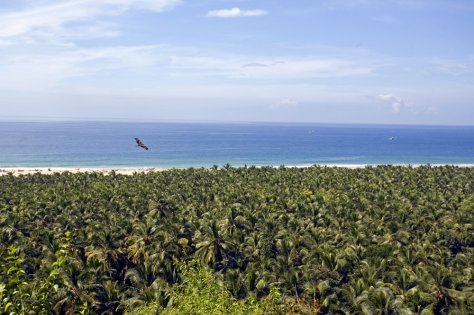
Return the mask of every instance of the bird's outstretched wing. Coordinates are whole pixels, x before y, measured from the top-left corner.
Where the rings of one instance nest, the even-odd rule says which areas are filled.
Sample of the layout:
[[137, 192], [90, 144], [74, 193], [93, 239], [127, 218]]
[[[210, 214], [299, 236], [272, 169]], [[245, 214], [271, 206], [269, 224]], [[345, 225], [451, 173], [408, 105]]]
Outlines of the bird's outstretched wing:
[[145, 145], [143, 143], [139, 138], [135, 138], [135, 140], [137, 144], [137, 146], [144, 148], [145, 150], [149, 150], [149, 148]]

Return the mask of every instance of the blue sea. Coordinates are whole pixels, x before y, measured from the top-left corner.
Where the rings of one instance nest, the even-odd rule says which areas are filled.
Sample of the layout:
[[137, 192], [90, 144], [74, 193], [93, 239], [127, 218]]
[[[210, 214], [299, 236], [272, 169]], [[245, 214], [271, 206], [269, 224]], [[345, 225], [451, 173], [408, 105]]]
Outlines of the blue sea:
[[[474, 164], [474, 126], [457, 127], [439, 126], [351, 125], [270, 123], [165, 123], [113, 122], [7, 122], [0, 122], [0, 167], [154, 167], [159, 168], [180, 167], [195, 167], [230, 164], [234, 166], [253, 165], [295, 166], [319, 164], [331, 165], [390, 164]], [[135, 145], [134, 136], [139, 138], [151, 149], [147, 152]]]

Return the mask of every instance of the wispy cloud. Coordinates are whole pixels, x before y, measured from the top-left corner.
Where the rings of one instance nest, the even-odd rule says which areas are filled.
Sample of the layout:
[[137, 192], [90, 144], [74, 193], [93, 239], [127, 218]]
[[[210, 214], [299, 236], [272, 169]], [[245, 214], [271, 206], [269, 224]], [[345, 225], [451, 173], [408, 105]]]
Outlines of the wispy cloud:
[[392, 94], [380, 94], [376, 96], [376, 99], [383, 102], [391, 105], [392, 109], [392, 111], [396, 113], [400, 112], [401, 109], [407, 106], [405, 101], [401, 98]]
[[426, 111], [428, 114], [437, 115], [439, 114], [439, 108], [436, 106], [429, 106]]
[[110, 17], [116, 17], [132, 10], [145, 10], [159, 12], [169, 9], [179, 4], [181, 0], [66, 0], [62, 1], [40, 0], [29, 0], [20, 8], [0, 11], [0, 74], [0, 86], [6, 89], [28, 91], [55, 89], [61, 86], [69, 86], [66, 81], [84, 77], [97, 81], [97, 76], [109, 76], [110, 83], [117, 78], [110, 78], [110, 72], [122, 70], [125, 77], [133, 73], [156, 63], [159, 57], [155, 57], [152, 52], [157, 50], [160, 45], [136, 45], [118, 44], [108, 47], [93, 46], [83, 47], [78, 40], [120, 36], [120, 30]]
[[240, 54], [224, 54], [208, 49], [202, 50], [166, 45], [140, 45], [136, 46], [126, 45], [106, 47], [79, 47], [75, 45], [40, 45], [33, 51], [25, 50], [17, 51], [14, 47], [4, 46], [5, 53], [0, 63], [0, 86], [14, 90], [26, 91], [47, 88], [72, 87], [70, 80], [74, 79], [76, 83], [81, 82], [83, 86], [92, 85], [99, 77], [103, 85], [114, 85], [115, 81], [132, 80], [141, 84], [165, 84], [170, 81], [181, 84], [194, 81], [198, 78], [207, 82], [225, 82], [238, 84], [278, 82], [295, 83], [310, 79], [368, 77], [375, 73], [379, 66], [371, 60], [341, 58], [321, 56], [311, 56], [300, 58], [291, 55], [277, 57]]
[[242, 68], [246, 68], [259, 67], [266, 67], [270, 66], [262, 63], [255, 62], [251, 62], [253, 63], [249, 63], [242, 65]]
[[273, 61], [272, 63], [268, 64], [263, 63], [259, 62], [253, 62], [242, 65], [242, 68], [263, 68], [275, 66], [279, 64], [283, 64], [286, 62], [282, 61]]
[[[177, 72], [180, 69], [185, 72], [193, 71], [198, 72], [202, 75], [209, 75], [222, 76], [233, 79], [258, 79], [287, 80], [317, 78], [344, 77], [353, 77], [368, 76], [372, 75], [377, 67], [377, 65], [368, 61], [363, 62], [349, 59], [320, 56], [295, 58], [297, 57], [263, 57], [257, 58], [250, 56], [240, 55], [222, 56], [218, 55], [211, 57], [199, 57], [182, 55], [172, 57], [172, 64]], [[251, 58], [256, 61], [251, 62], [247, 60]]]
[[0, 13], [0, 37], [11, 37], [33, 32], [63, 32], [66, 25], [70, 23], [79, 23], [87, 21], [93, 21], [99, 17], [120, 15], [129, 10], [143, 10], [162, 11], [172, 7], [178, 4], [181, 0], [103, 0], [99, 1], [95, 0], [65, 0], [67, 1], [53, 2], [39, 6], [34, 6], [18, 11], [7, 13]]
[[440, 58], [435, 58], [429, 62], [434, 68], [438, 72], [445, 74], [457, 76], [472, 72], [474, 63], [473, 60], [455, 60]]
[[93, 78], [98, 74], [105, 75], [115, 70], [120, 70], [128, 74], [135, 69], [135, 71], [153, 65], [157, 60], [152, 58], [153, 52], [157, 50], [159, 46], [115, 46], [117, 47], [95, 48], [69, 48], [59, 51], [47, 52], [10, 56], [4, 59], [0, 66], [0, 86], [13, 90], [35, 91], [45, 89], [52, 89], [57, 88], [68, 80], [74, 78], [86, 77]]
[[266, 15], [269, 13], [265, 10], [261, 9], [243, 10], [239, 8], [235, 7], [235, 8], [228, 9], [214, 10], [208, 12], [207, 15], [209, 17], [226, 18], [247, 17], [253, 17]]
[[286, 108], [293, 108], [297, 106], [299, 102], [297, 100], [290, 98], [283, 98], [270, 105], [269, 108], [273, 109]]

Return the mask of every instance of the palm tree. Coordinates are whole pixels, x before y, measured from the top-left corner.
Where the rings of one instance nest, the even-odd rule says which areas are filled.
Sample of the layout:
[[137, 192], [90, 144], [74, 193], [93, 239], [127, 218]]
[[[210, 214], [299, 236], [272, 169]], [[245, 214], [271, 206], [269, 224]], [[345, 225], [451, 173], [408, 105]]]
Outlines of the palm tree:
[[228, 258], [227, 254], [229, 250], [233, 249], [234, 245], [233, 242], [225, 238], [219, 231], [217, 224], [218, 223], [214, 220], [210, 222], [209, 221], [209, 225], [204, 226], [202, 231], [197, 231], [192, 239], [196, 242], [196, 254], [200, 259], [203, 264], [206, 264], [216, 269], [220, 269], [224, 267], [222, 264], [223, 260]]

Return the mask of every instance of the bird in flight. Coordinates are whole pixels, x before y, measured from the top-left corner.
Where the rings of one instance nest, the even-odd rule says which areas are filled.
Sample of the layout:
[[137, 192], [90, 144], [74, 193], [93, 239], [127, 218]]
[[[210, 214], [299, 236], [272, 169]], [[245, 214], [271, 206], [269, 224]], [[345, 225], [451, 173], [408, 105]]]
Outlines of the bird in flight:
[[139, 138], [135, 138], [135, 140], [137, 144], [137, 146], [142, 148], [146, 150], [149, 150], [149, 148], [145, 145], [144, 144]]

